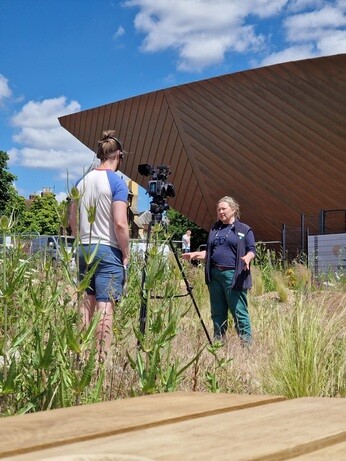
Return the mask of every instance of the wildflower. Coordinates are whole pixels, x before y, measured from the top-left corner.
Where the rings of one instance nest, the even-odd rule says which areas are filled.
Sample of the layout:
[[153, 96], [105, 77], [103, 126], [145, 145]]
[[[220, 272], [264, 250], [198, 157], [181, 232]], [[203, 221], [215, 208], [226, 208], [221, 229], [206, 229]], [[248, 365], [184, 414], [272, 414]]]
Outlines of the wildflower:
[[1, 216], [0, 221], [0, 228], [4, 233], [12, 228], [14, 224], [13, 213], [11, 213], [10, 219], [9, 217], [5, 215]]
[[80, 193], [77, 187], [75, 186], [73, 186], [70, 191], [70, 196], [72, 200], [76, 200], [80, 199]]

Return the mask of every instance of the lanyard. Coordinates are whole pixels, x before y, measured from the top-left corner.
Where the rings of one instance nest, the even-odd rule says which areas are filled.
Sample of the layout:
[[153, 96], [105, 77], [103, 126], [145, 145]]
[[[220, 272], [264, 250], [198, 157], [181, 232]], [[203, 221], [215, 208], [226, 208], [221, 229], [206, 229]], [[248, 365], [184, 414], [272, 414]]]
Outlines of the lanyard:
[[[234, 223], [233, 223], [229, 226], [231, 226], [227, 233], [225, 237], [224, 236], [225, 240], [226, 240], [231, 231], [234, 229]], [[217, 236], [218, 238], [219, 231], [223, 229], [222, 228], [221, 226], [218, 230], [217, 228], [217, 231], [215, 235], [214, 236], [214, 240]]]

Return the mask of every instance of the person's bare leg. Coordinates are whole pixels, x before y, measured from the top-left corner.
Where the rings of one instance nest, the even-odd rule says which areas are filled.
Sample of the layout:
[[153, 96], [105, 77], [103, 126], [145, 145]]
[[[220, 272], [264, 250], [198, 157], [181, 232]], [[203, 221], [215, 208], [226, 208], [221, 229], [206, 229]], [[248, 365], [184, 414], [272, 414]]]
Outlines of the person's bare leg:
[[80, 311], [81, 317], [81, 328], [85, 330], [89, 327], [90, 323], [95, 311], [96, 301], [96, 299], [94, 295], [87, 295], [87, 293], [81, 303], [79, 311]]
[[[92, 317], [94, 314], [96, 303], [96, 299], [94, 295], [88, 295], [85, 293], [84, 297], [79, 306], [80, 322], [80, 331], [86, 331], [90, 324]], [[83, 353], [77, 355], [77, 362], [81, 367], [82, 361], [87, 362], [89, 356], [88, 349], [81, 352]]]
[[101, 315], [96, 332], [98, 344], [98, 350], [100, 359], [104, 360], [110, 348], [112, 341], [113, 332], [112, 328], [113, 324], [113, 313], [114, 303], [110, 301], [104, 302], [101, 301], [97, 303], [97, 310]]

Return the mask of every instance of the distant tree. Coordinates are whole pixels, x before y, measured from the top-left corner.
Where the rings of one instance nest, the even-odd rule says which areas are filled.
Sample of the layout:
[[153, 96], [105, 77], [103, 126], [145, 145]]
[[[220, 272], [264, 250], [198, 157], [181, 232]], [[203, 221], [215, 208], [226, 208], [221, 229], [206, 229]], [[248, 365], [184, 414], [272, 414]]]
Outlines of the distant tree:
[[23, 225], [24, 215], [25, 217], [26, 209], [25, 198], [22, 196], [20, 196], [14, 186], [11, 185], [9, 188], [9, 199], [6, 204], [5, 208], [5, 212], [4, 214], [8, 216], [13, 215], [14, 220], [15, 224], [12, 230], [17, 233], [20, 232]]
[[51, 235], [58, 234], [60, 229], [60, 222], [58, 212], [59, 206], [54, 194], [49, 194], [35, 197], [32, 203], [25, 213], [23, 219], [21, 230], [22, 233], [37, 232], [42, 235]]
[[203, 229], [202, 229], [186, 217], [174, 209], [170, 208], [167, 212], [167, 217], [169, 221], [168, 230], [171, 234], [173, 240], [181, 240], [182, 236], [186, 231], [186, 230], [190, 229], [192, 233], [191, 238], [191, 249], [196, 251], [200, 244], [205, 244], [207, 240], [208, 233]]
[[0, 216], [5, 214], [7, 204], [10, 199], [11, 191], [10, 189], [14, 180], [16, 180], [16, 176], [8, 171], [7, 163], [9, 159], [9, 157], [7, 153], [3, 151], [0, 151]]

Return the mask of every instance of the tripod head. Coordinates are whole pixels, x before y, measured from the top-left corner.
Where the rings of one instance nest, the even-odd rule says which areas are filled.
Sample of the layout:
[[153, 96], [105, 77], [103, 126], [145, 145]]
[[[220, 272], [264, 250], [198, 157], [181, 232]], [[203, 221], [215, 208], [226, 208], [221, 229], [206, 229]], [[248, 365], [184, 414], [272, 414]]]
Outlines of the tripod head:
[[168, 197], [175, 197], [175, 192], [174, 185], [168, 182], [167, 179], [171, 172], [168, 165], [160, 165], [154, 168], [148, 164], [140, 164], [138, 167], [138, 172], [144, 176], [152, 176], [148, 183], [147, 193], [152, 199], [150, 203], [150, 211], [152, 214], [152, 220], [155, 224], [161, 222], [164, 211], [169, 209], [166, 199]]

